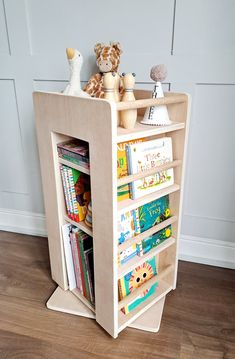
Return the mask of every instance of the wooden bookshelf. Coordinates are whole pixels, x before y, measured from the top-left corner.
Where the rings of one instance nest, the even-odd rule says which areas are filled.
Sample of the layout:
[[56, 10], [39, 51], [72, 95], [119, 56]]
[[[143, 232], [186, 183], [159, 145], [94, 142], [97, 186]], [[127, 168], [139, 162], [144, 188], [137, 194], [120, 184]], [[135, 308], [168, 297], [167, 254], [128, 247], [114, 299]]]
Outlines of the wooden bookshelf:
[[[189, 96], [185, 94], [166, 93], [164, 99], [152, 99], [150, 91], [135, 90], [136, 101], [128, 103], [116, 103], [102, 99], [88, 98], [81, 98], [52, 93], [34, 92], [35, 114], [43, 185], [52, 278], [59, 286], [47, 302], [47, 308], [95, 319], [114, 339], [127, 326], [155, 332], [159, 329], [166, 294], [176, 288], [178, 251], [184, 183], [184, 174], [189, 114]], [[127, 247], [127, 242], [117, 246], [117, 216], [168, 194], [170, 199], [171, 217], [153, 227], [149, 230], [129, 240], [129, 244], [142, 240], [171, 224], [172, 228], [172, 236], [141, 257], [136, 256], [125, 264], [118, 267], [117, 254]], [[69, 292], [63, 245], [61, 226], [69, 222], [93, 237], [95, 284], [95, 307], [88, 302], [77, 289]], [[167, 136], [172, 138], [174, 160], [154, 170], [133, 175], [117, 180], [117, 143], [140, 138], [152, 139]], [[90, 175], [91, 184], [93, 225], [92, 231], [84, 222], [75, 222], [66, 216], [63, 189], [60, 175], [59, 162]], [[174, 168], [174, 184], [151, 194], [135, 200], [130, 199], [117, 203], [117, 187], [167, 168]], [[118, 279], [153, 256], [157, 256], [158, 274], [121, 301], [118, 298]], [[57, 144], [71, 138], [80, 139], [89, 143], [90, 169], [75, 164], [57, 157]], [[146, 106], [167, 104], [171, 124], [167, 126], [149, 126], [140, 124]], [[133, 130], [127, 130], [117, 126], [118, 112], [123, 110], [138, 108], [138, 120]], [[156, 282], [158, 283], [156, 292], [127, 315], [122, 312], [121, 308], [139, 294]]]

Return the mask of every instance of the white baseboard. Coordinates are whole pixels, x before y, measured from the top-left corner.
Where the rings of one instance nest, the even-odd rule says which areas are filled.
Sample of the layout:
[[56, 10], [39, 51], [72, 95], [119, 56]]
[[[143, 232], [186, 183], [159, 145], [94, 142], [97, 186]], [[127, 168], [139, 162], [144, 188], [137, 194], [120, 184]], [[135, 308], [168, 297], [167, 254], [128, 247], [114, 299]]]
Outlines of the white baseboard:
[[47, 236], [46, 225], [45, 215], [36, 213], [21, 211], [8, 209], [0, 208], [0, 230], [6, 231], [26, 234], [30, 235], [43, 236]]
[[[179, 249], [179, 259], [187, 261], [229, 268], [235, 268], [235, 243], [191, 236], [187, 235], [181, 235]], [[36, 213], [6, 209], [0, 209], [0, 230], [39, 236], [47, 236], [45, 215]]]
[[235, 269], [235, 243], [206, 238], [197, 237], [186, 235], [181, 235], [179, 249], [179, 259], [192, 262], [199, 263], [216, 266], [227, 268]]

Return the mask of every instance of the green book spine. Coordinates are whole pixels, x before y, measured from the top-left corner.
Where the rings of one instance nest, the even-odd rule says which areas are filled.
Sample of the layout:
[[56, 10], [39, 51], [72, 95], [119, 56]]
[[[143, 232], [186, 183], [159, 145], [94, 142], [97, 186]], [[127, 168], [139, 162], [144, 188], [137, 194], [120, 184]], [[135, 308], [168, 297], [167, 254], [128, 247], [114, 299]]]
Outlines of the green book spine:
[[84, 253], [84, 247], [82, 238], [83, 234], [78, 233], [78, 237], [79, 243], [80, 251], [82, 262], [84, 276], [85, 282], [86, 291], [87, 295], [87, 299], [91, 302], [90, 294], [89, 290], [89, 286], [87, 274], [87, 270], [86, 265]]

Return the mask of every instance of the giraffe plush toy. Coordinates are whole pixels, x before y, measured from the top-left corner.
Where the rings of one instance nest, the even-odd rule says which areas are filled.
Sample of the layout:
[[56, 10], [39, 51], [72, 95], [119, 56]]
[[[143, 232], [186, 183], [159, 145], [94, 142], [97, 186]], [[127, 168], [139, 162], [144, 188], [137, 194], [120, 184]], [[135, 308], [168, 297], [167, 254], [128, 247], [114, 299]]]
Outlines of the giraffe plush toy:
[[[110, 42], [110, 45], [106, 45], [99, 43], [95, 45], [94, 49], [96, 56], [96, 62], [100, 72], [93, 75], [89, 80], [87, 84], [84, 88], [84, 91], [93, 97], [102, 98], [104, 97], [103, 84], [103, 78], [105, 73], [109, 72], [113, 72], [118, 73], [118, 68], [120, 61], [120, 56], [122, 52], [121, 47], [119, 42]], [[118, 97], [119, 95], [119, 89], [120, 77], [116, 75], [116, 81], [114, 91]]]

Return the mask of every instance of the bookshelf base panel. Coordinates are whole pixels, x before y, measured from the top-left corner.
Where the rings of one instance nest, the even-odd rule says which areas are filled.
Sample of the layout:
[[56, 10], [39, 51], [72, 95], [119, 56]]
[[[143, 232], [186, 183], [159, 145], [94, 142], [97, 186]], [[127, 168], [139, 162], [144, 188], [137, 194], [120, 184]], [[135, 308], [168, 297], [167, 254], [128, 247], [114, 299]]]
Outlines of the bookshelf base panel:
[[[58, 286], [57, 288], [49, 299], [46, 304], [47, 308], [53, 310], [70, 314], [86, 317], [91, 319], [95, 319], [95, 314], [71, 292], [69, 290], [65, 291]], [[165, 301], [165, 297], [164, 297], [145, 312], [134, 321], [128, 327], [134, 328], [140, 330], [152, 332], [158, 332], [159, 330]]]

